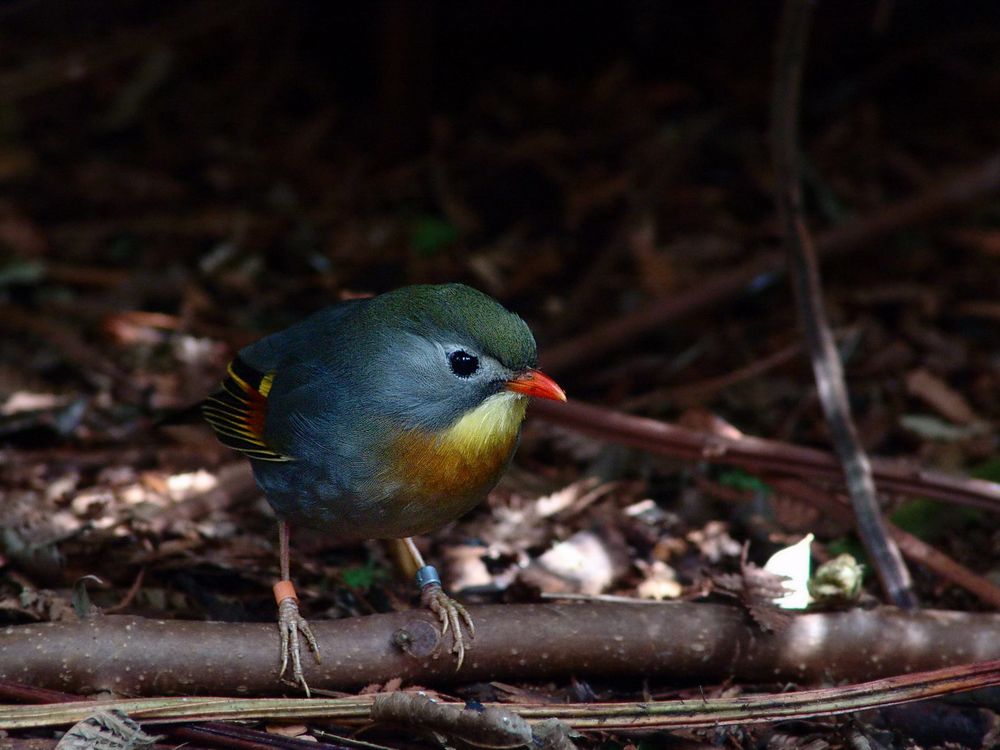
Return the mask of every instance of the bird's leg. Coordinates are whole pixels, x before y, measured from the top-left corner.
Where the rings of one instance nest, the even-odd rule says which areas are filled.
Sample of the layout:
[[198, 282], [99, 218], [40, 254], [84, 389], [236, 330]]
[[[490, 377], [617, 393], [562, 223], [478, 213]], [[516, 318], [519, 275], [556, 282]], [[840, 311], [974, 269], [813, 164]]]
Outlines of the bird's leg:
[[464, 607], [443, 592], [439, 575], [434, 567], [425, 563], [421, 554], [411, 538], [407, 537], [404, 542], [417, 568], [416, 581], [421, 593], [421, 600], [440, 620], [442, 638], [451, 628], [453, 643], [451, 651], [457, 656], [456, 670], [460, 669], [464, 660], [465, 646], [462, 624], [468, 629], [470, 639], [475, 637], [475, 628], [473, 620]]
[[[310, 694], [309, 688], [304, 678], [300, 656], [299, 631], [304, 636], [317, 662], [321, 661], [318, 644], [307, 621], [299, 614], [297, 594], [290, 578], [289, 528], [287, 522], [279, 521], [279, 546], [280, 580], [274, 585], [273, 590], [278, 607], [278, 624], [281, 642], [281, 669], [278, 677], [288, 684], [301, 685], [308, 698]], [[284, 679], [290, 660], [292, 668], [292, 681]]]

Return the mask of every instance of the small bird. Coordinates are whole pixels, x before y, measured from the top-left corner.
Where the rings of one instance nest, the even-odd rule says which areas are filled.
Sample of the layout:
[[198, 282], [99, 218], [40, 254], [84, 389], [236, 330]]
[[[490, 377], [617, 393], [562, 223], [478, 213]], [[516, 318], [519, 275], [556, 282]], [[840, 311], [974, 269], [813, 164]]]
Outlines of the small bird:
[[442, 636], [450, 629], [459, 668], [466, 652], [462, 624], [473, 638], [475, 626], [464, 608], [445, 594], [435, 568], [425, 563], [411, 538], [453, 521], [479, 503], [496, 484], [515, 451], [529, 396], [565, 401], [564, 391], [537, 368], [537, 345], [526, 323], [487, 295], [462, 284], [408, 286], [367, 299], [352, 300], [328, 308], [242, 349], [230, 364], [221, 390], [203, 403], [202, 412], [223, 443], [249, 457], [256, 481], [278, 517], [280, 578], [273, 588], [278, 607], [282, 680], [290, 663], [293, 681], [309, 693], [300, 662], [299, 632], [319, 662], [319, 647], [309, 625], [301, 615], [289, 571], [289, 524], [318, 528], [331, 540], [403, 539], [416, 567], [422, 602], [440, 619]]

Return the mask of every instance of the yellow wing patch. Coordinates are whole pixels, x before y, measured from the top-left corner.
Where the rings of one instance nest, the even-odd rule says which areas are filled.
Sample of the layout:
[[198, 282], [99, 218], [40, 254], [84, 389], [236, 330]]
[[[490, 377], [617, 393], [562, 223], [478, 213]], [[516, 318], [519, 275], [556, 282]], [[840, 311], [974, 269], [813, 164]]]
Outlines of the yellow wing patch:
[[292, 459], [272, 449], [265, 441], [264, 432], [268, 395], [273, 385], [274, 373], [261, 374], [236, 357], [227, 368], [228, 377], [222, 383], [222, 390], [207, 399], [202, 406], [203, 415], [223, 444], [241, 452], [253, 459], [269, 461], [287, 461]]

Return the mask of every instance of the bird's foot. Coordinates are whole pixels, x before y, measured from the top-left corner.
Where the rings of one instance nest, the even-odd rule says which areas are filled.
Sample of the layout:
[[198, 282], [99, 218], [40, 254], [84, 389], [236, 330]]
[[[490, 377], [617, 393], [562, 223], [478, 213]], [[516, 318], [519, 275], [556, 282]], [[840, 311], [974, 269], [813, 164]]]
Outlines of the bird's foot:
[[[302, 687], [307, 697], [310, 697], [310, 691], [303, 674], [300, 653], [300, 632], [304, 637], [317, 663], [322, 662], [317, 641], [308, 623], [299, 613], [297, 599], [292, 596], [287, 596], [278, 603], [279, 614], [278, 625], [281, 642], [281, 667], [278, 679], [287, 684]], [[291, 680], [284, 677], [291, 663]]]
[[425, 566], [417, 572], [417, 579], [421, 587], [421, 602], [437, 616], [441, 624], [441, 633], [442, 639], [451, 629], [453, 641], [451, 651], [457, 658], [456, 671], [462, 667], [466, 649], [463, 627], [468, 630], [470, 640], [475, 637], [475, 624], [464, 607], [446, 594], [442, 589], [436, 570], [431, 566]]

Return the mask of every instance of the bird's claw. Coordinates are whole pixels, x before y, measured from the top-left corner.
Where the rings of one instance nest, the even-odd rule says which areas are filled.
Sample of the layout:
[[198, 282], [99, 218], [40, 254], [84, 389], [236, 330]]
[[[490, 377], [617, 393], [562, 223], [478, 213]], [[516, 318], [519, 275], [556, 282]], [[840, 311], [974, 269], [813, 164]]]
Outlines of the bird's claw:
[[[279, 604], [278, 626], [281, 640], [281, 667], [278, 678], [286, 684], [303, 687], [306, 697], [310, 697], [310, 691], [303, 674], [300, 653], [300, 643], [299, 632], [303, 635], [317, 663], [322, 662], [317, 641], [307, 621], [300, 615], [297, 602], [294, 598], [289, 597], [282, 600]], [[289, 666], [291, 661], [292, 680], [287, 680], [285, 676]]]
[[422, 603], [432, 611], [438, 618], [441, 624], [441, 633], [442, 637], [451, 629], [453, 642], [451, 650], [457, 657], [456, 671], [461, 668], [464, 660], [465, 650], [465, 642], [462, 630], [462, 624], [468, 630], [470, 639], [475, 637], [475, 626], [471, 617], [463, 606], [444, 593], [440, 585], [431, 583], [425, 586], [422, 591], [421, 596]]

